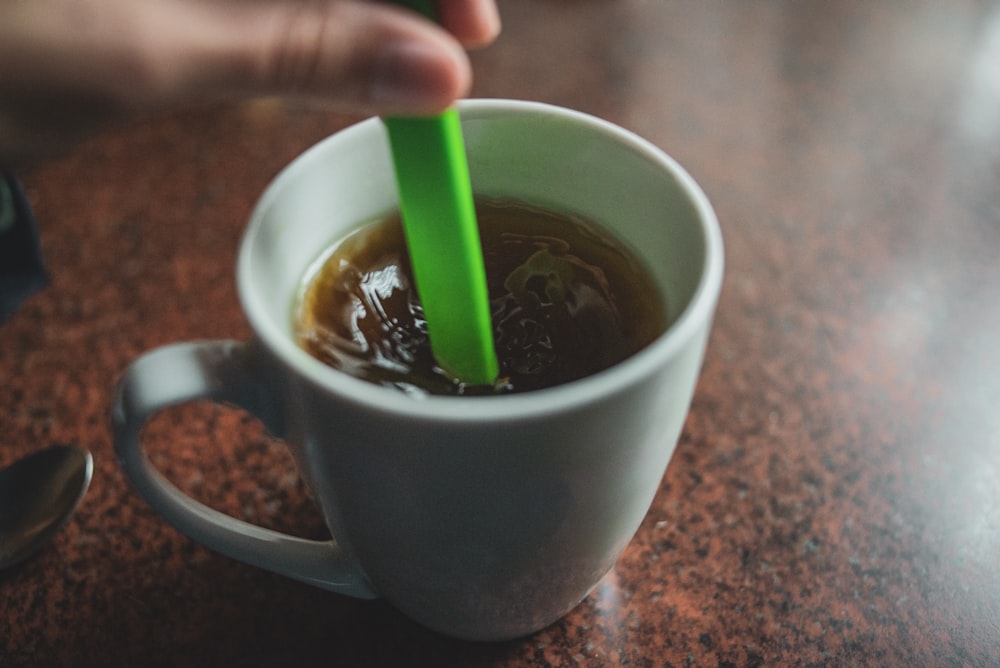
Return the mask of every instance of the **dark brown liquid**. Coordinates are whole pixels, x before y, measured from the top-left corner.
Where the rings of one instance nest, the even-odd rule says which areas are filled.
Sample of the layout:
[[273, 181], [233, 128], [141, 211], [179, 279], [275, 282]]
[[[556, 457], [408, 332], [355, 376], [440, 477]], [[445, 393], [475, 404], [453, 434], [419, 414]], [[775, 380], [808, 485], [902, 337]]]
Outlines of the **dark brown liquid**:
[[639, 351], [665, 330], [667, 317], [657, 285], [635, 256], [605, 232], [584, 221], [511, 201], [478, 200], [476, 208], [484, 254], [500, 378], [493, 387], [466, 386], [446, 376], [433, 360], [421, 307], [415, 292], [400, 219], [396, 216], [368, 225], [336, 246], [308, 284], [295, 319], [296, 335], [301, 346], [321, 361], [358, 377], [418, 394], [493, 394], [528, 391], [562, 384], [599, 372]]

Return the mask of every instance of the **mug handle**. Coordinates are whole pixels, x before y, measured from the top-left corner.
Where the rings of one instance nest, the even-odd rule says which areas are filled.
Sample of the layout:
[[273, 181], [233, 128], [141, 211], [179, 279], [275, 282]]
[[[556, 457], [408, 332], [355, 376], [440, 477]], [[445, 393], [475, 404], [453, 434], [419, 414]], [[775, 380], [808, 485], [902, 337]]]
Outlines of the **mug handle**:
[[294, 579], [339, 593], [360, 598], [377, 597], [360, 568], [335, 541], [317, 541], [300, 538], [251, 524], [215, 510], [187, 496], [155, 469], [142, 448], [140, 434], [145, 422], [162, 408], [202, 398], [238, 405], [257, 416], [273, 434], [282, 434], [279, 406], [262, 366], [260, 355], [253, 345], [236, 341], [214, 340], [167, 345], [146, 353], [131, 364], [115, 388], [112, 413], [115, 451], [122, 467], [133, 484], [151, 506], [181, 532], [221, 554]]

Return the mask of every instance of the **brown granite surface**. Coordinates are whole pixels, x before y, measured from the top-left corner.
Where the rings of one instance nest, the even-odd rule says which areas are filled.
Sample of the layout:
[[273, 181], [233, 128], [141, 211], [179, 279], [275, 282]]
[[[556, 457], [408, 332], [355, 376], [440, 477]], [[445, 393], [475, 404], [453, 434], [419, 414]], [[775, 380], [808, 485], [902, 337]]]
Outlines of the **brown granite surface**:
[[[94, 451], [96, 478], [77, 515], [42, 554], [0, 577], [0, 665], [7, 666], [680, 666], [996, 666], [1000, 652], [1000, 2], [749, 2], [641, 0], [500, 0], [507, 29], [497, 45], [475, 56], [476, 95], [538, 99], [588, 111], [632, 128], [676, 156], [703, 185], [717, 208], [727, 243], [727, 276], [700, 386], [680, 445], [644, 524], [615, 569], [586, 601], [560, 623], [522, 641], [484, 645], [456, 642], [419, 628], [382, 603], [352, 601], [245, 566], [203, 549], [165, 524], [131, 491], [113, 457], [108, 426], [110, 389], [123, 368], [142, 351], [178, 339], [248, 336], [234, 290], [234, 251], [253, 200], [283, 163], [348, 120], [270, 103], [184, 114], [108, 135], [21, 175], [40, 222], [53, 282], [0, 331], [0, 466], [47, 444], [77, 442]], [[197, 497], [240, 517], [307, 536], [323, 536], [323, 526], [281, 444], [237, 411], [196, 404], [164, 413], [148, 429], [149, 451], [167, 474]]]

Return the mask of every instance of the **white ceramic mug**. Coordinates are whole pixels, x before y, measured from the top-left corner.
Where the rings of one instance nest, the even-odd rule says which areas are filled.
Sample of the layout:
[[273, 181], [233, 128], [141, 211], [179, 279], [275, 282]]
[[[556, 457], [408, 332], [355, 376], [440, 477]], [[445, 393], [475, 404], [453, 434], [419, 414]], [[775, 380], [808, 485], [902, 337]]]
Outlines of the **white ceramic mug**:
[[[621, 128], [580, 113], [532, 102], [476, 99], [459, 105], [476, 193], [515, 198], [563, 212], [575, 212], [611, 229], [647, 262], [673, 315], [668, 330], [647, 348], [608, 370], [572, 383], [516, 396], [415, 398], [347, 375], [318, 362], [295, 344], [290, 317], [304, 275], [322, 251], [362, 223], [389, 213], [397, 202], [383, 125], [373, 118], [331, 136], [295, 160], [272, 183], [256, 207], [240, 249], [237, 282], [243, 306], [256, 336], [252, 342], [212, 341], [167, 346], [144, 355], [129, 368], [117, 387], [113, 413], [116, 450], [126, 473], [146, 500], [181, 532], [226, 555], [339, 593], [361, 597], [381, 596], [416, 621], [444, 633], [468, 639], [493, 640], [522, 636], [549, 625], [577, 605], [612, 567], [642, 522], [673, 452], [694, 391], [722, 279], [723, 249], [717, 220], [703, 192], [685, 171], [659, 149]], [[286, 440], [327, 521], [333, 541], [309, 541], [252, 525], [208, 508], [183, 494], [152, 467], [140, 446], [140, 428], [151, 415], [166, 406], [205, 397], [242, 405]]]

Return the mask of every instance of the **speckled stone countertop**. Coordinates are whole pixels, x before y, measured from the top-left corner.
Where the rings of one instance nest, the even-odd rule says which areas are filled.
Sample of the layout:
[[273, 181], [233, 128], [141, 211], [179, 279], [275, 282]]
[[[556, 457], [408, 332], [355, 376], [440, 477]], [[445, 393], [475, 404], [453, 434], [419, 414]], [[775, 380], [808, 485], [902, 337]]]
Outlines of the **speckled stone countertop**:
[[[422, 629], [383, 603], [350, 600], [220, 557], [171, 529], [132, 491], [113, 457], [109, 426], [110, 392], [119, 373], [142, 351], [176, 340], [249, 336], [233, 287], [235, 249], [253, 201], [277, 171], [306, 147], [352, 120], [269, 102], [182, 114], [106, 135], [20, 175], [39, 220], [52, 283], [0, 331], [0, 466], [51, 443], [79, 443], [95, 453], [95, 478], [77, 514], [44, 551], [22, 566], [0, 574], [0, 666], [688, 666], [996, 666], [1000, 660], [1000, 16], [998, 2], [751, 2], [636, 0], [500, 0], [506, 30], [498, 44], [474, 56], [477, 96], [529, 98], [581, 109], [633, 129], [674, 155], [704, 187], [718, 211], [727, 245], [727, 275], [701, 381], [680, 444], [644, 523], [617, 565], [590, 597], [562, 621], [530, 638], [495, 645], [458, 642]], [[153, 461], [186, 491], [223, 511], [284, 531], [321, 538], [326, 530], [283, 446], [242, 413], [205, 403], [163, 412], [146, 430]]]

